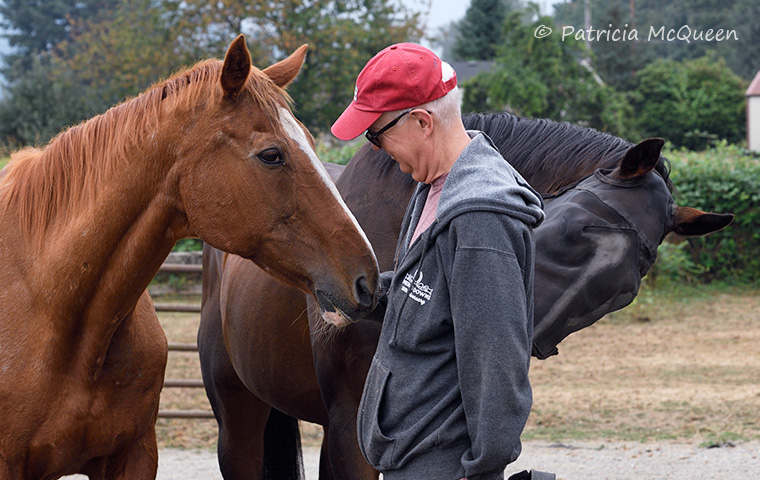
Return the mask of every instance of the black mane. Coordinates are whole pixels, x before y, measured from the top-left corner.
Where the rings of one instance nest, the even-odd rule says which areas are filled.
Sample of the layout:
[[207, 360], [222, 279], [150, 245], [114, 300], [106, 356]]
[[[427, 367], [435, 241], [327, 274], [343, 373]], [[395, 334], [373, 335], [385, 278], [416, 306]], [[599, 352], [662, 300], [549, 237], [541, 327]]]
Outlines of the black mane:
[[[592, 173], [599, 168], [610, 169], [616, 167], [623, 155], [633, 144], [618, 137], [589, 128], [565, 122], [557, 122], [550, 120], [519, 117], [505, 112], [498, 113], [471, 113], [463, 116], [464, 125], [469, 130], [479, 130], [484, 132], [492, 139], [503, 156], [517, 170], [541, 193], [552, 193]], [[661, 156], [655, 170], [666, 182], [668, 189], [672, 191], [673, 187], [669, 179], [669, 162]]]

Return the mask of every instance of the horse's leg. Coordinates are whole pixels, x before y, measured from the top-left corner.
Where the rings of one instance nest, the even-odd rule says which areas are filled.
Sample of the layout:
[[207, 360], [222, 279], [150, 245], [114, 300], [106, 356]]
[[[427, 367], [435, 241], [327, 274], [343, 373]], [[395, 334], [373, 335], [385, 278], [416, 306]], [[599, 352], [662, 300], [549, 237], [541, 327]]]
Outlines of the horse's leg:
[[[270, 407], [253, 395], [242, 383], [234, 371], [226, 353], [221, 335], [221, 328], [219, 324], [218, 343], [212, 350], [209, 340], [208, 331], [203, 332], [206, 337], [205, 345], [201, 352], [202, 375], [208, 397], [218, 424], [218, 438], [217, 451], [221, 473], [226, 480], [239, 479], [261, 479], [263, 467], [263, 435], [269, 413]], [[201, 329], [209, 327], [202, 322]]]
[[219, 465], [223, 478], [227, 480], [246, 479], [259, 480], [263, 478], [264, 447], [263, 442], [263, 434], [270, 411], [270, 407], [253, 395], [241, 383], [242, 390], [226, 388], [224, 395], [216, 399], [214, 409], [219, 427], [217, 450]]
[[335, 480], [330, 461], [329, 456], [328, 440], [329, 436], [329, 428], [325, 426], [323, 429], [323, 440], [320, 451], [319, 474], [319, 480]]
[[330, 427], [327, 431], [324, 442], [327, 446], [331, 467], [339, 479], [363, 480], [378, 479], [379, 473], [370, 466], [364, 458], [359, 448], [356, 430], [356, 409], [342, 407], [330, 410]]
[[155, 427], [151, 426], [146, 432], [142, 438], [132, 443], [126, 452], [124, 452], [107, 464], [105, 474], [105, 480], [154, 480], [156, 476], [158, 464], [158, 454]]
[[212, 286], [206, 275], [208, 255], [204, 252], [204, 299], [198, 338], [201, 371], [207, 395], [219, 426], [217, 453], [221, 472], [225, 479], [261, 479], [263, 467], [263, 436], [270, 407], [253, 395], [239, 379], [230, 361], [224, 343], [218, 297], [208, 293], [218, 288], [218, 284]]

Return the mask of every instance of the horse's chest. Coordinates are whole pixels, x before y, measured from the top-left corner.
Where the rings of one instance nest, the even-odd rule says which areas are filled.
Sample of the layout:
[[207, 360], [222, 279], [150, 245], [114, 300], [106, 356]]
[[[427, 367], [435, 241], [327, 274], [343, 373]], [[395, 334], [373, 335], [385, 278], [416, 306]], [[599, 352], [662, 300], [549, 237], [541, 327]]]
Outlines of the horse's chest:
[[154, 425], [166, 361], [166, 340], [159, 325], [126, 325], [115, 334], [102, 367], [95, 376], [81, 365], [72, 365], [68, 372], [51, 376], [38, 394], [40, 402], [36, 417], [45, 419], [32, 434], [25, 452], [19, 451], [19, 458], [25, 458], [25, 472], [37, 472], [39, 477], [77, 472], [93, 458], [108, 457], [132, 444]]

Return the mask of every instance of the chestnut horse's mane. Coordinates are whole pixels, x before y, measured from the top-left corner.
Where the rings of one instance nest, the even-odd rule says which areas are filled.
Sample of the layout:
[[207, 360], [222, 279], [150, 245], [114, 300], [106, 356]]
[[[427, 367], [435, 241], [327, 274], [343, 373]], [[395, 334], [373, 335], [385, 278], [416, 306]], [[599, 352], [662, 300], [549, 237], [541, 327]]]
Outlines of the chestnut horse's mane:
[[[0, 177], [0, 212], [14, 206], [18, 209], [21, 229], [28, 238], [42, 237], [55, 219], [68, 218], [82, 206], [92, 202], [103, 184], [120, 180], [114, 177], [115, 167], [126, 160], [128, 153], [133, 156], [136, 148], [153, 142], [141, 142], [142, 138], [154, 132], [163, 112], [186, 111], [203, 102], [221, 102], [224, 97], [219, 80], [223, 63], [214, 59], [201, 62], [158, 83], [143, 93], [57, 135], [43, 148], [27, 147], [13, 154], [10, 162]], [[277, 109], [283, 100], [290, 103], [290, 97], [258, 69], [252, 68], [245, 89], [259, 105], [263, 112], [273, 123], [279, 116]]]

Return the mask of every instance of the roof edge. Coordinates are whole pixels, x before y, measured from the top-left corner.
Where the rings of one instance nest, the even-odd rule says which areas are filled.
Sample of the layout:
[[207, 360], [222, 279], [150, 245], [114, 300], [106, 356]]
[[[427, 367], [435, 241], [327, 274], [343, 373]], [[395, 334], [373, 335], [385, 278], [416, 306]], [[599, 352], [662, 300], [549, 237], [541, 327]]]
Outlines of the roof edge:
[[745, 91], [745, 96], [760, 96], [760, 71], [758, 71], [756, 75], [750, 84], [746, 92]]

